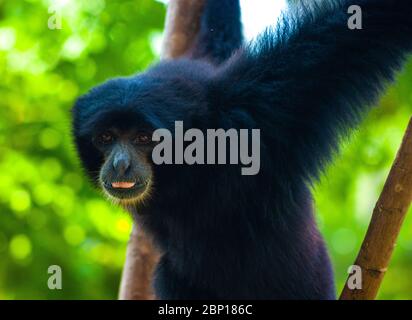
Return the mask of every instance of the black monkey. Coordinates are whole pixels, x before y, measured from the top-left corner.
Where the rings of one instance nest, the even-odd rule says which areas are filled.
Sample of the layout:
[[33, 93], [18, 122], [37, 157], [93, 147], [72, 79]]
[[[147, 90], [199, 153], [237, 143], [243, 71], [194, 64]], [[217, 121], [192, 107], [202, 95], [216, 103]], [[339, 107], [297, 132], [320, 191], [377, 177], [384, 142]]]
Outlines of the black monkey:
[[[111, 80], [93, 89], [78, 100], [73, 110], [75, 139], [81, 159], [91, 178], [98, 182], [106, 193], [128, 209], [140, 223], [151, 232], [163, 255], [156, 271], [154, 284], [157, 298], [166, 299], [335, 299], [333, 275], [325, 246], [314, 219], [310, 189], [311, 181], [317, 178], [338, 147], [339, 137], [355, 126], [403, 64], [412, 47], [412, 0], [354, 0], [318, 1], [293, 7], [285, 16], [276, 30], [267, 31], [252, 44], [242, 45], [239, 0], [207, 0], [198, 41], [186, 58], [162, 62], [139, 75]], [[224, 128], [257, 128], [261, 130], [261, 167], [258, 175], [242, 177], [237, 166], [189, 165], [154, 165], [151, 160], [152, 143], [151, 134], [158, 127], [172, 130], [176, 120], [183, 120], [185, 128]], [[363, 30], [348, 29], [348, 9], [353, 4], [360, 5], [363, 13]]]

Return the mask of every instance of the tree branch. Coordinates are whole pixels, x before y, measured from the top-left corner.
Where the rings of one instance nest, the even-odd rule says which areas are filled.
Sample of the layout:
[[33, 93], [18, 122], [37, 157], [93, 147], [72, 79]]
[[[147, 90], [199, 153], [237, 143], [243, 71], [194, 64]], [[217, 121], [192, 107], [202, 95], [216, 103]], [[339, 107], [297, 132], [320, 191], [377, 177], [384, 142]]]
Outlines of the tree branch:
[[180, 57], [190, 50], [200, 29], [200, 22], [205, 0], [170, 0], [167, 13], [166, 20], [162, 53], [162, 58], [167, 59]]
[[151, 286], [151, 280], [153, 271], [159, 257], [158, 253], [154, 249], [150, 237], [144, 233], [141, 229], [137, 230], [136, 224], [133, 227], [128, 244], [126, 254], [126, 259], [123, 271], [120, 288], [119, 297], [120, 300], [152, 300], [154, 297]]
[[362, 289], [349, 289], [347, 282], [340, 298], [342, 300], [366, 300], [375, 299], [391, 258], [402, 224], [410, 206], [412, 199], [412, 119], [411, 119], [396, 158], [379, 199], [373, 212], [372, 218], [366, 235], [355, 263], [362, 271]]

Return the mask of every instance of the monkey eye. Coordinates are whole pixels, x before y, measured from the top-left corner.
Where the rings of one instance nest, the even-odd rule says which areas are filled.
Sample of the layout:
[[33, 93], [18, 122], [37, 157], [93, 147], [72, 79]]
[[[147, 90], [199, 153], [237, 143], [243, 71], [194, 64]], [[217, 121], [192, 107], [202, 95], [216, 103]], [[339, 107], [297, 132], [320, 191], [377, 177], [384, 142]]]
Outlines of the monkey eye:
[[134, 144], [142, 145], [151, 143], [151, 135], [145, 132], [142, 132], [137, 134], [133, 141]]
[[105, 132], [101, 134], [97, 137], [98, 144], [99, 143], [103, 145], [106, 145], [111, 144], [114, 140], [114, 135], [109, 132]]

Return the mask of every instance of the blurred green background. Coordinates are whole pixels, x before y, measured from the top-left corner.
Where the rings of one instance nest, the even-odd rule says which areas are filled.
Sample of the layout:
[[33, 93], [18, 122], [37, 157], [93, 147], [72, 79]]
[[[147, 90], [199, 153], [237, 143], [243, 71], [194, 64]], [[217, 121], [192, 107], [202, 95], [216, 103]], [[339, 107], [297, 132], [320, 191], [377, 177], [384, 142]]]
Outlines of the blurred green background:
[[[117, 292], [131, 221], [128, 215], [106, 201], [84, 178], [71, 142], [69, 116], [71, 107], [77, 96], [97, 84], [113, 76], [128, 75], [143, 70], [157, 58], [166, 6], [153, 0], [88, 0], [55, 1], [41, 0], [0, 0], [0, 164], [0, 299], [116, 299]], [[368, 225], [371, 213], [392, 163], [412, 111], [412, 63], [408, 64], [395, 85], [391, 86], [381, 103], [368, 117], [362, 126], [349, 141], [343, 142], [343, 153], [328, 170], [315, 190], [319, 224], [326, 238], [335, 268], [338, 292], [342, 288], [347, 268], [353, 263]], [[379, 296], [384, 299], [412, 299], [412, 216], [406, 220], [392, 261]], [[47, 286], [47, 270], [50, 265], [60, 265], [63, 272], [63, 290], [49, 290]], [[53, 26], [55, 22], [52, 4], [61, 3], [61, 29], [48, 29], [48, 22]]]

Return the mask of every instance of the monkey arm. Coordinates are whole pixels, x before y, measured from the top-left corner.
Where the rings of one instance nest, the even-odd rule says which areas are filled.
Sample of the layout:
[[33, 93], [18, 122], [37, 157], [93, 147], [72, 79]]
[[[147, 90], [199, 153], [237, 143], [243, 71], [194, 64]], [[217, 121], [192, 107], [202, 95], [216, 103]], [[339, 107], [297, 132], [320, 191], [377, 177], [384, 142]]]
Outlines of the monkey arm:
[[242, 31], [241, 16], [239, 0], [206, 0], [203, 14], [201, 20], [201, 24], [199, 34], [196, 40], [192, 55], [193, 58], [206, 58], [218, 64], [225, 60], [237, 49], [242, 45], [243, 38]]
[[[325, 163], [329, 160], [338, 145], [339, 137], [347, 133], [349, 129], [357, 124], [367, 109], [375, 103], [386, 85], [400, 69], [412, 47], [412, 2], [408, 0], [340, 0], [319, 2], [309, 5], [298, 5], [279, 22], [279, 27], [275, 30], [270, 30], [263, 34], [257, 42], [243, 49], [225, 65], [221, 69], [210, 86], [209, 97], [220, 111], [226, 111], [226, 117], [235, 110], [245, 111], [255, 119], [256, 127], [262, 129], [262, 140], [276, 156], [279, 161], [279, 170], [291, 170], [294, 175], [305, 179], [317, 176]], [[362, 9], [363, 28], [359, 30], [351, 30], [348, 26], [348, 8], [355, 3]]]

